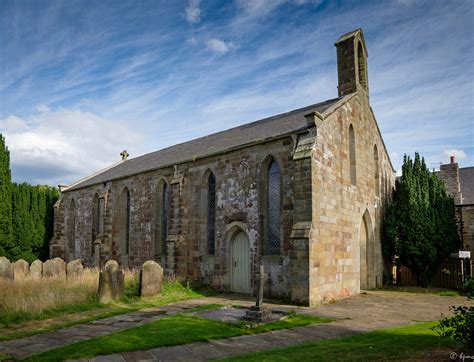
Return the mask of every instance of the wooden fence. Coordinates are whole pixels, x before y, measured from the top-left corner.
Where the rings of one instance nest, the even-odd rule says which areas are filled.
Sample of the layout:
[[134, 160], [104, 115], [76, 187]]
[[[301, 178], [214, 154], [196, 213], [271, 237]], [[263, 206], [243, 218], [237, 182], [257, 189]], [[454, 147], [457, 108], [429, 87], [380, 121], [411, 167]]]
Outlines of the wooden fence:
[[[437, 270], [432, 281], [431, 286], [445, 288], [456, 288], [463, 284], [464, 280], [463, 279], [467, 276], [472, 276], [472, 267], [470, 259], [466, 259], [452, 258], [450, 257], [443, 261]], [[399, 281], [401, 285], [406, 285], [413, 286], [417, 285], [416, 279], [413, 276], [409, 268], [402, 266], [399, 273]]]

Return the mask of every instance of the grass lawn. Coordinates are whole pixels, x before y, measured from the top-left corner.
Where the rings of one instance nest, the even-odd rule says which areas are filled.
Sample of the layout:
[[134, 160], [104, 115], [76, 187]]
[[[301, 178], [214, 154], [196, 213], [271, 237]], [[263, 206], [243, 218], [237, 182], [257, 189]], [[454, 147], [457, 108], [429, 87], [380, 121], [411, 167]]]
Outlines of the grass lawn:
[[[255, 353], [251, 353], [226, 359], [232, 361], [307, 361], [329, 361], [382, 360], [395, 360], [414, 359], [427, 356], [427, 360], [441, 358], [448, 360], [450, 351], [463, 350], [453, 339], [442, 339], [430, 328], [437, 325], [437, 321], [412, 325], [379, 330], [339, 339], [333, 339], [307, 343], [285, 348], [273, 349]], [[433, 356], [433, 352], [437, 358], [429, 358]]]
[[28, 361], [52, 361], [82, 358], [89, 358], [94, 356], [148, 349], [159, 347], [183, 344], [200, 341], [266, 332], [272, 330], [292, 328], [309, 324], [331, 322], [333, 319], [293, 314], [282, 320], [264, 325], [259, 325], [249, 328], [248, 323], [227, 323], [205, 319], [187, 313], [165, 318], [145, 325], [109, 335], [77, 343], [49, 351], [29, 358]]
[[157, 296], [146, 298], [140, 298], [138, 295], [138, 281], [134, 280], [127, 285], [123, 301], [106, 304], [99, 304], [95, 296], [90, 300], [81, 303], [61, 306], [50, 310], [46, 310], [39, 313], [28, 313], [16, 311], [1, 311], [0, 316], [0, 341], [15, 339], [55, 330], [112, 316], [126, 313], [149, 307], [155, 307], [189, 299], [202, 297], [218, 293], [208, 289], [197, 289], [187, 288], [177, 281], [168, 281], [164, 283], [162, 292]]

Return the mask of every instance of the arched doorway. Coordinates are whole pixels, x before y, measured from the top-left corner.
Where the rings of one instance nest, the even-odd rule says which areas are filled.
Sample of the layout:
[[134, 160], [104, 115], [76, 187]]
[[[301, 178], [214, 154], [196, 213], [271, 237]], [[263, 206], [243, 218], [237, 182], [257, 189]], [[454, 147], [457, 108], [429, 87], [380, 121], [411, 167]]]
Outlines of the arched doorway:
[[360, 263], [360, 289], [370, 289], [375, 287], [375, 254], [374, 256], [375, 249], [374, 234], [373, 232], [371, 219], [367, 210], [362, 217], [359, 235]]
[[249, 294], [251, 293], [250, 272], [250, 257], [249, 240], [247, 234], [243, 231], [238, 231], [232, 239], [231, 248], [231, 290], [234, 292]]

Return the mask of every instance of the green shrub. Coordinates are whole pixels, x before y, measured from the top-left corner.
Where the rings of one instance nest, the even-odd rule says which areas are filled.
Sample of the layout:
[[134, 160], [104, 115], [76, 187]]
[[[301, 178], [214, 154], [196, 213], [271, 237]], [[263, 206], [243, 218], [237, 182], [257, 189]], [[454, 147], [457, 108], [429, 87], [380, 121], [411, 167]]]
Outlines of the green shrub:
[[467, 283], [463, 285], [462, 289], [462, 293], [468, 297], [469, 298], [474, 298], [474, 278], [470, 278]]
[[457, 307], [453, 306], [449, 309], [453, 310], [454, 316], [443, 318], [436, 327], [433, 328], [441, 337], [452, 337], [456, 340], [459, 341], [468, 346], [474, 346], [474, 307], [460, 306]]

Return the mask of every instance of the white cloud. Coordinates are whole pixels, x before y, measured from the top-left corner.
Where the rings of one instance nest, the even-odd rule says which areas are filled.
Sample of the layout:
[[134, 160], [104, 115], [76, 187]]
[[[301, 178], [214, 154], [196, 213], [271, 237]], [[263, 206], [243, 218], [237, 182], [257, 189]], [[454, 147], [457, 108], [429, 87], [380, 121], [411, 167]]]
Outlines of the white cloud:
[[285, 3], [281, 0], [237, 0], [236, 2], [237, 6], [247, 13], [254, 16], [260, 16], [265, 15], [269, 13], [279, 6]]
[[132, 155], [138, 155], [142, 150], [135, 146], [141, 144], [142, 136], [134, 130], [118, 122], [113, 122], [88, 112], [61, 108], [57, 110], [39, 113], [27, 119], [11, 116], [0, 120], [0, 130], [4, 135], [11, 154], [11, 166], [14, 180], [56, 185], [63, 182], [70, 183], [115, 162], [120, 160], [119, 153], [124, 149], [128, 149]]
[[47, 105], [43, 104], [41, 104], [36, 107], [36, 110], [41, 113], [48, 112], [50, 111], [50, 109]]
[[285, 5], [294, 5], [299, 6], [309, 4], [314, 4], [317, 8], [322, 2], [322, 0], [236, 0], [237, 6], [244, 11], [247, 15], [256, 17], [260, 16], [264, 16], [270, 13], [274, 10], [280, 6]]
[[201, 21], [201, 17], [200, 0], [190, 0], [187, 7], [185, 9], [186, 16], [186, 20], [191, 24], [195, 24], [200, 22]]
[[226, 42], [222, 40], [214, 38], [212, 39], [211, 39], [206, 42], [207, 46], [208, 49], [216, 53], [223, 54], [224, 54], [231, 50], [235, 48], [235, 45], [231, 42]]
[[417, 1], [418, 0], [396, 0], [397, 3], [405, 6], [410, 6], [414, 5]]
[[[448, 160], [449, 160], [451, 156], [455, 156], [456, 161], [462, 161], [467, 159], [468, 158], [465, 152], [461, 149], [447, 149], [442, 152], [443, 161]], [[448, 162], [444, 162], [442, 163], [446, 163]]]

